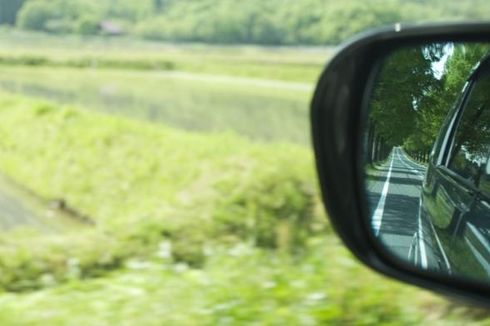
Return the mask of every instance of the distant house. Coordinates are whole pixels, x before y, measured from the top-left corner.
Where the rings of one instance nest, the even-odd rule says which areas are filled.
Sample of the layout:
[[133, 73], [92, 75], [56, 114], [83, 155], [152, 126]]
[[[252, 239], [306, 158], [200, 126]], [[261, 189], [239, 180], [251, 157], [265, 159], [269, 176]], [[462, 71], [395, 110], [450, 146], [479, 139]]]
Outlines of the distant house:
[[101, 34], [113, 36], [119, 36], [124, 34], [125, 32], [121, 25], [120, 25], [115, 22], [108, 20], [104, 20], [99, 23], [99, 31]]

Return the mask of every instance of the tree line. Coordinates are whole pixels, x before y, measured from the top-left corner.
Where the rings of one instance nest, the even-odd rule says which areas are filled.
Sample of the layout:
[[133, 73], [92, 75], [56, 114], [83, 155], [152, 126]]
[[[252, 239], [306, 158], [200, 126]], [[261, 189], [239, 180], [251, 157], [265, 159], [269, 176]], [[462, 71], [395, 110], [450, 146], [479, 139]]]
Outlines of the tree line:
[[490, 4], [485, 0], [462, 0], [455, 2], [440, 0], [411, 1], [401, 0], [366, 1], [362, 0], [339, 1], [335, 0], [250, 0], [244, 1], [222, 0], [29, 0], [0, 0], [0, 24], [14, 25], [23, 29], [63, 34], [78, 34], [91, 35], [108, 33], [133, 35], [147, 39], [184, 42], [231, 43], [245, 43], [287, 45], [307, 44], [316, 45], [337, 44], [354, 34], [366, 28], [395, 22], [462, 18], [469, 19], [485, 19], [490, 13]]
[[455, 106], [465, 83], [475, 65], [490, 53], [490, 46], [486, 44], [468, 43], [464, 44], [444, 43], [436, 43], [426, 45], [401, 48], [388, 55], [379, 74], [372, 96], [370, 104], [369, 124], [367, 132], [368, 146], [368, 158], [370, 162], [384, 160], [394, 146], [401, 146], [416, 159], [423, 162], [428, 160], [430, 152], [450, 109]]

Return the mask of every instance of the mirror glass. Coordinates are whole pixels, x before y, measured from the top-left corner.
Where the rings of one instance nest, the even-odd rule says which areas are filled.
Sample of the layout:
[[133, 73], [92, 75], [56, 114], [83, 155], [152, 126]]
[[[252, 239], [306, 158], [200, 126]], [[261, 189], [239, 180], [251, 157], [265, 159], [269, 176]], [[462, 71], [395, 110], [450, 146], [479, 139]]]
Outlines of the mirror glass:
[[364, 166], [366, 194], [371, 229], [374, 235], [391, 255], [420, 269], [490, 282], [490, 44], [442, 42], [408, 45], [392, 50], [379, 65], [368, 102], [364, 146]]

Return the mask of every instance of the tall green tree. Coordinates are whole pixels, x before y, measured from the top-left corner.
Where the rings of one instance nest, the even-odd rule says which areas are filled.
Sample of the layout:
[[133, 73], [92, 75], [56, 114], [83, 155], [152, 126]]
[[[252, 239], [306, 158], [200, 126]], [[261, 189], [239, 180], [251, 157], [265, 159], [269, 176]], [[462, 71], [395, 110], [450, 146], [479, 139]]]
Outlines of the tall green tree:
[[453, 108], [460, 96], [464, 85], [474, 67], [480, 61], [489, 53], [490, 47], [485, 44], [470, 44], [455, 44], [444, 66], [439, 87], [435, 87], [422, 98], [420, 108], [420, 113], [417, 117], [414, 133], [409, 138], [406, 146], [414, 150], [425, 151], [431, 148], [450, 109]]
[[22, 6], [25, 0], [0, 0], [0, 24], [2, 24], [15, 25], [16, 21], [17, 14], [20, 9]]
[[401, 145], [415, 130], [417, 117], [420, 113], [420, 106], [426, 94], [439, 87], [440, 82], [433, 73], [433, 62], [439, 60], [442, 55], [442, 48], [434, 46], [429, 48], [417, 46], [402, 48], [391, 53], [385, 60], [374, 88], [372, 96], [370, 117], [377, 134], [383, 137], [389, 146]]
[[405, 149], [411, 152], [422, 154], [426, 157], [432, 146], [449, 111], [455, 104], [460, 96], [462, 89], [474, 66], [488, 54], [490, 47], [485, 44], [467, 44], [440, 43], [414, 47], [409, 47], [395, 51], [386, 59], [375, 84], [371, 102], [369, 138], [370, 157], [373, 161], [381, 158], [377, 152], [384, 146], [390, 148], [397, 145], [403, 145]]

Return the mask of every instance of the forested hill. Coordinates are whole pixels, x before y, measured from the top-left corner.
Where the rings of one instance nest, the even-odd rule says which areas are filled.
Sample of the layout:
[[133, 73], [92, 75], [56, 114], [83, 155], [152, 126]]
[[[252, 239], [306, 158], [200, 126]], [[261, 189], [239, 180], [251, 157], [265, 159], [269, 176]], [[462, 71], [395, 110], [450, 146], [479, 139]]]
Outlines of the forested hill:
[[482, 19], [490, 17], [490, 3], [486, 0], [461, 0], [457, 1], [435, 0], [349, 0], [345, 1], [333, 0], [249, 0], [245, 1], [227, 0], [31, 0], [0, 0], [0, 23], [14, 25], [22, 29], [42, 31], [61, 34], [107, 34], [116, 35], [125, 34], [153, 40], [189, 42], [224, 43], [247, 43], [281, 45], [316, 45], [337, 44], [348, 37], [368, 27], [377, 26], [401, 21], [406, 22], [443, 20]]

